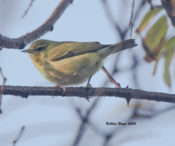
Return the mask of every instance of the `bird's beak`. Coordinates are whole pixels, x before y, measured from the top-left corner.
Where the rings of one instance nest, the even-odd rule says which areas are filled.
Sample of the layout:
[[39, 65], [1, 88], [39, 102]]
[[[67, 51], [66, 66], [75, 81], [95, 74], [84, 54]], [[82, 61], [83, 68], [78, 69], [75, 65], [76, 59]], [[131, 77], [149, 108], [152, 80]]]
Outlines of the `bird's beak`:
[[28, 50], [24, 50], [21, 52], [31, 53], [35, 52], [34, 51], [30, 49], [26, 49]]

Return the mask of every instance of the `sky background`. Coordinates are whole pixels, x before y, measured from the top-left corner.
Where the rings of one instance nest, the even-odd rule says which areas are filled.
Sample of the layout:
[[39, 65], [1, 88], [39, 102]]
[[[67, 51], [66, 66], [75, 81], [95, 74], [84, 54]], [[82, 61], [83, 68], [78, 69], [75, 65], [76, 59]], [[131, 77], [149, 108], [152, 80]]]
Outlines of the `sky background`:
[[[25, 125], [26, 128], [22, 137], [17, 146], [39, 146], [37, 145], [48, 146], [50, 145], [55, 146], [62, 145], [67, 146], [71, 145], [74, 139], [81, 122], [74, 109], [75, 106], [80, 107], [83, 113], [89, 108], [94, 99], [91, 99], [90, 102], [76, 97], [71, 99], [67, 98], [53, 97], [30, 97], [26, 100], [19, 97], [9, 96], [3, 96], [3, 101], [2, 106], [3, 112], [0, 116], [0, 143], [4, 146], [12, 146], [12, 142], [15, 138], [20, 130], [21, 126]], [[111, 44], [121, 41], [106, 15], [101, 0], [74, 0], [73, 4], [69, 6], [54, 26], [54, 30], [46, 34], [41, 38], [59, 41], [98, 41], [104, 44]], [[33, 30], [40, 25], [47, 19], [58, 4], [59, 0], [36, 0], [26, 16], [22, 20], [21, 18], [30, 1], [16, 0], [0, 0], [0, 33], [6, 36], [15, 38]], [[124, 146], [151, 145], [171, 145], [174, 141], [173, 137], [174, 133], [174, 111], [172, 110], [150, 119], [139, 120], [135, 126], [126, 128], [113, 138], [109, 144], [113, 145], [117, 143]], [[27, 54], [15, 49], [3, 49], [0, 53], [0, 65], [7, 80], [7, 85], [46, 86], [55, 86], [43, 77], [34, 66], [32, 62]], [[114, 122], [123, 121], [129, 116], [135, 102], [134, 99], [129, 108], [124, 99], [114, 98], [104, 98], [100, 102], [91, 117], [94, 124], [101, 129], [105, 131], [111, 131], [115, 127], [104, 125], [109, 120]], [[163, 73], [163, 59], [160, 60], [156, 76], [152, 76], [153, 67], [153, 63], [147, 63], [144, 59], [144, 51], [141, 46], [140, 41], [137, 36], [133, 35], [136, 39], [139, 46], [133, 49], [132, 52], [139, 57], [141, 64], [138, 68], [137, 72], [137, 76], [139, 84], [138, 88], [143, 90], [164, 92], [173, 93], [174, 89], [174, 83], [170, 90], [165, 84], [162, 77]], [[113, 15], [117, 22], [124, 27], [129, 25], [132, 0], [128, 1], [125, 7], [121, 7], [121, 3], [127, 2], [125, 1], [108, 0], [113, 13]], [[103, 138], [98, 135], [91, 129], [86, 132], [80, 144], [84, 145], [100, 146], [103, 142]], [[124, 87], [128, 86], [131, 88], [135, 88], [131, 73], [130, 71], [117, 74], [114, 78]], [[106, 77], [102, 71], [98, 71], [93, 77], [90, 84], [94, 87], [101, 87]], [[122, 57], [119, 64], [120, 68], [130, 66], [132, 57], [131, 51], [126, 51], [121, 54]], [[144, 105], [153, 105], [152, 110], [162, 109], [173, 104], [154, 102], [144, 102]], [[112, 55], [105, 60], [105, 66], [110, 72], [112, 66], [115, 62], [116, 55]], [[173, 76], [173, 82], [175, 72], [171, 65], [171, 73]], [[108, 84], [107, 87], [113, 87], [113, 84]], [[143, 12], [149, 9], [148, 5]], [[144, 16], [141, 13], [139, 20]], [[139, 25], [136, 22], [134, 29]], [[78, 86], [83, 86], [87, 83], [85, 83]], [[27, 45], [26, 49], [30, 47]]]

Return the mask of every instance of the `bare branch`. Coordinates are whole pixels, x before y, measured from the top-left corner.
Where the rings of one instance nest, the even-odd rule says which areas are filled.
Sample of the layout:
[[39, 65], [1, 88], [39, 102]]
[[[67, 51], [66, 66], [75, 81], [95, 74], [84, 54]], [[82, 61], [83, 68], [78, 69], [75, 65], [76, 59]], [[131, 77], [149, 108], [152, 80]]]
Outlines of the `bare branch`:
[[19, 141], [23, 134], [25, 129], [25, 126], [22, 126], [16, 138], [13, 142], [13, 146], [16, 146], [17, 142]]
[[89, 122], [90, 116], [91, 114], [94, 110], [99, 102], [99, 99], [96, 99], [90, 107], [86, 112], [85, 116], [81, 117], [80, 117], [82, 122], [78, 130], [78, 132], [74, 141], [72, 145], [73, 146], [78, 146], [80, 142], [80, 141], [84, 134], [87, 127], [86, 126]]
[[32, 5], [34, 1], [35, 0], [31, 0], [27, 8], [24, 12], [24, 14], [20, 17], [23, 18], [24, 18], [27, 14]]
[[[100, 97], [104, 96], [111, 97], [119, 97], [127, 99], [143, 99], [153, 101], [160, 101], [164, 102], [175, 103], [175, 94], [162, 93], [158, 92], [151, 92], [142, 90], [125, 88], [95, 88], [75, 87], [67, 87], [65, 92], [61, 89], [63, 88], [55, 87], [43, 87], [23, 86], [9, 86], [5, 85], [3, 94], [5, 95], [9, 95], [20, 96], [23, 98], [26, 98], [31, 95], [34, 96], [34, 95], [43, 96], [66, 96], [70, 97], [74, 96], [86, 98], [95, 96]], [[0, 88], [2, 87], [1, 85]]]
[[162, 4], [166, 11], [169, 17], [170, 18], [173, 25], [175, 28], [175, 1], [173, 0], [161, 0], [162, 2]]
[[120, 84], [117, 82], [115, 80], [112, 75], [108, 72], [106, 68], [103, 66], [102, 69], [108, 78], [109, 78], [110, 82], [116, 86], [116, 88], [121, 88]]
[[37, 39], [49, 31], [51, 31], [53, 30], [53, 26], [60, 17], [64, 11], [73, 1], [74, 0], [62, 0], [59, 4], [55, 9], [51, 15], [41, 26], [37, 28], [33, 31], [21, 36], [17, 38], [11, 38], [4, 36], [0, 34], [0, 48], [9, 48], [18, 49], [22, 49], [28, 44]]
[[133, 0], [132, 5], [131, 15], [130, 20], [129, 27], [131, 28], [130, 33], [130, 37], [132, 37], [133, 23], [134, 23], [133, 18], [134, 14], [135, 0]]
[[0, 77], [1, 75], [3, 82], [2, 80], [2, 85], [0, 89], [0, 113], [2, 113], [1, 105], [2, 103], [2, 95], [4, 91], [4, 87], [7, 79], [6, 78], [3, 73], [1, 67], [0, 69]]
[[[105, 12], [110, 22], [117, 31], [121, 37], [122, 36], [123, 36], [123, 32], [121, 28], [118, 24], [119, 23], [114, 20], [116, 19], [114, 19], [111, 11], [108, 3], [107, 0], [102, 0], [102, 3], [104, 7]], [[124, 38], [121, 39], [123, 40]]]

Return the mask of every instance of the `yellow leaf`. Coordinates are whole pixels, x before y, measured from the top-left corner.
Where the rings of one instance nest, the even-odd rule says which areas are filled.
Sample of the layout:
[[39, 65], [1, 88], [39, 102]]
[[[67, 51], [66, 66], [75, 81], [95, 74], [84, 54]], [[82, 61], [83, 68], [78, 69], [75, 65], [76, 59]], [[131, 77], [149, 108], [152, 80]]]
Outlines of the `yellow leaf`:
[[139, 32], [143, 31], [144, 28], [148, 25], [151, 20], [156, 14], [160, 12], [161, 9], [162, 11], [162, 8], [156, 8], [158, 9], [149, 10], [144, 17], [141, 22], [139, 26], [136, 31], [137, 33], [141, 33]]
[[159, 61], [160, 60], [157, 60], [154, 65], [153, 74], [154, 76], [156, 74], [157, 68]]
[[174, 36], [168, 40], [164, 47], [165, 62], [164, 63], [164, 80], [166, 84], [170, 87], [171, 87], [171, 81], [169, 69], [170, 64], [174, 54], [175, 42], [175, 36]]
[[[166, 16], [162, 16], [162, 17], [158, 19], [158, 20], [150, 29], [147, 33], [144, 39], [143, 44], [145, 45], [143, 45], [146, 52], [146, 60], [150, 61], [155, 60], [158, 56], [162, 48], [165, 41], [165, 37], [167, 32], [168, 24], [167, 26]], [[151, 58], [152, 60], [149, 59]]]
[[[163, 50], [162, 48], [158, 55], [154, 65], [153, 74], [154, 76], [156, 73], [158, 64], [161, 57], [163, 53]], [[167, 41], [165, 38], [164, 40], [165, 41], [161, 44], [166, 45]], [[161, 47], [163, 48], [165, 46]]]

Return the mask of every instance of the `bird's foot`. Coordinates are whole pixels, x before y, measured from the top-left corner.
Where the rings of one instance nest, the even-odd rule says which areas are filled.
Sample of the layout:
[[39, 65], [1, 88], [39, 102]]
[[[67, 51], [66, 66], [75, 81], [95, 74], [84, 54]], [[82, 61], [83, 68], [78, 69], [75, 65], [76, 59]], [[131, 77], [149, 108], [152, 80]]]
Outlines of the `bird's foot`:
[[[86, 86], [86, 90], [88, 93], [89, 89], [91, 89], [92, 87], [92, 86], [89, 82]], [[88, 103], [91, 96], [90, 95], [86, 95], [85, 98], [87, 101], [88, 99]]]
[[86, 86], [87, 90], [89, 88], [92, 88], [92, 86], [89, 82]]
[[56, 84], [56, 87], [61, 88], [63, 91], [64, 93], [66, 90], [67, 89], [63, 86], [58, 84], [57, 86]]

